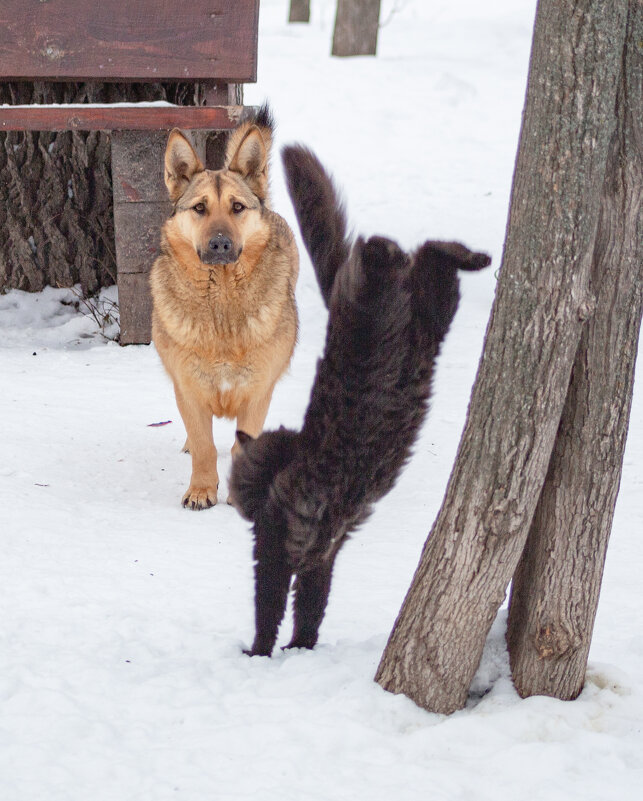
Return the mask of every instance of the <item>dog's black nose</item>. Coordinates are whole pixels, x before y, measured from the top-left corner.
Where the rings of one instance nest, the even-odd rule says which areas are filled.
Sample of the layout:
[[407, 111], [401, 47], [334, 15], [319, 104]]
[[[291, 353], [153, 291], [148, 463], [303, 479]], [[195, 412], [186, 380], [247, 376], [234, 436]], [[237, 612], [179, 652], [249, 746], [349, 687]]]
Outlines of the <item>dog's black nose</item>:
[[232, 248], [232, 243], [230, 239], [222, 234], [217, 234], [217, 236], [211, 239], [209, 243], [209, 248], [214, 254], [224, 256], [230, 252]]

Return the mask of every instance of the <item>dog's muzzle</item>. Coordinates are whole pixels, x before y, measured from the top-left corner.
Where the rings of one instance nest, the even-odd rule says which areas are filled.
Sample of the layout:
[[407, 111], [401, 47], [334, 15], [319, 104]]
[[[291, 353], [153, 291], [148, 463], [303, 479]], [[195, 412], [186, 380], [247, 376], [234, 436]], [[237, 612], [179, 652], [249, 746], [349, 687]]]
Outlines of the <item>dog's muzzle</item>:
[[209, 241], [207, 250], [199, 253], [200, 258], [203, 263], [211, 265], [220, 264], [229, 264], [235, 262], [239, 258], [240, 252], [234, 246], [231, 240], [223, 234], [219, 233]]

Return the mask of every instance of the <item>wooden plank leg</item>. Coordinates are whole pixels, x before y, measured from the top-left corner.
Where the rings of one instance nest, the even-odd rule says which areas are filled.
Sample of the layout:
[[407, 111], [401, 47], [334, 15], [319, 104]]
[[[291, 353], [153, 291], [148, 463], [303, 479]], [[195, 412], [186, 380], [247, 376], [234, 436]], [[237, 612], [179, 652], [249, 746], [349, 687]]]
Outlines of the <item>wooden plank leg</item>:
[[[121, 331], [120, 344], [148, 344], [151, 340], [151, 300], [148, 279], [149, 272], [159, 252], [160, 229], [172, 211], [163, 177], [164, 153], [169, 132], [131, 131], [113, 131], [112, 136], [112, 172], [114, 223]], [[220, 137], [213, 149], [210, 131], [196, 131], [189, 134], [198, 155], [205, 162], [207, 152], [221, 162], [226, 139], [225, 135]]]
[[112, 176], [114, 223], [121, 329], [120, 344], [148, 344], [151, 340], [151, 299], [148, 281], [149, 271], [159, 251], [160, 226], [171, 211], [164, 185], [162, 160], [167, 134], [163, 132], [113, 131], [112, 136]]
[[119, 273], [118, 282], [120, 317], [120, 345], [139, 344], [149, 344], [151, 340], [151, 322], [152, 304], [148, 273]]
[[[163, 178], [163, 161], [168, 132], [114, 131], [112, 135], [112, 175], [117, 271], [121, 325], [120, 345], [135, 344], [148, 344], [151, 340], [151, 299], [148, 280], [149, 272], [159, 252], [160, 234], [161, 227], [172, 211]], [[200, 133], [194, 137], [197, 151], [205, 149], [204, 135]]]

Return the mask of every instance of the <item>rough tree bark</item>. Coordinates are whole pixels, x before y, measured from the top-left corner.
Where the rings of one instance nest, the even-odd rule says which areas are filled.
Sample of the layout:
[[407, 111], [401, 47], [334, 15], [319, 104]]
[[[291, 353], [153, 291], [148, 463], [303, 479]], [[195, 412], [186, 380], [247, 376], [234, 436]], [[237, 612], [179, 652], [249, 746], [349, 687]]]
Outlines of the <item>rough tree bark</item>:
[[[39, 291], [45, 286], [71, 286], [79, 282], [85, 295], [114, 282], [116, 277], [110, 160], [110, 139], [107, 134], [94, 132], [36, 133], [9, 132], [0, 134], [0, 288], [17, 288], [29, 291]], [[0, 84], [0, 103], [19, 104], [46, 103], [69, 103], [167, 100], [180, 105], [194, 100], [186, 97], [186, 92], [194, 93], [194, 86], [175, 84], [148, 84], [42, 83], [14, 82]]]
[[620, 86], [616, 107], [617, 124], [608, 159], [590, 286], [596, 298], [596, 312], [584, 327], [551, 462], [524, 552], [512, 584], [507, 638], [514, 684], [521, 696], [540, 694], [573, 700], [583, 687], [606, 552], [619, 485], [629, 420], [643, 296], [643, 227], [641, 213], [643, 186], [643, 58], [639, 43], [643, 41], [643, 3], [631, 2]]
[[310, 0], [291, 0], [289, 14], [289, 22], [303, 22], [308, 23], [310, 18]]
[[387, 690], [404, 693], [429, 711], [449, 713], [463, 706], [488, 633], [522, 552], [547, 471], [584, 322], [593, 309], [588, 288], [603, 176], [614, 122], [615, 93], [623, 49], [627, 2], [605, 4], [598, 0], [541, 0], [537, 9], [526, 101], [513, 185], [503, 263], [482, 358], [459, 451], [442, 506], [377, 671], [376, 680]]
[[334, 29], [332, 51], [333, 56], [376, 55], [381, 0], [337, 0], [337, 9]]

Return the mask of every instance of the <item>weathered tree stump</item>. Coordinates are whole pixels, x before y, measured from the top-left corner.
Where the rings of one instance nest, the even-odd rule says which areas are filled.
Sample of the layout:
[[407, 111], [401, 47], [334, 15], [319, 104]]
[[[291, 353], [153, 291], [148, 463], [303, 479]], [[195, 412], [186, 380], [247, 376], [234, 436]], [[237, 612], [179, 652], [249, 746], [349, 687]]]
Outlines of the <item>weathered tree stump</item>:
[[310, 0], [291, 0], [289, 14], [289, 23], [300, 22], [308, 23], [310, 19]]
[[[111, 160], [111, 137], [104, 132], [0, 132], [0, 287], [37, 291], [48, 285], [69, 287], [79, 283], [85, 296], [116, 281], [116, 261], [112, 207]], [[73, 103], [104, 103], [164, 100], [181, 105], [191, 100], [195, 85], [153, 84], [12, 82], [0, 84], [0, 103], [20, 104]]]
[[332, 55], [344, 57], [362, 55], [375, 55], [377, 50], [377, 41], [379, 25], [380, 8], [381, 0], [338, 0], [332, 47]]

